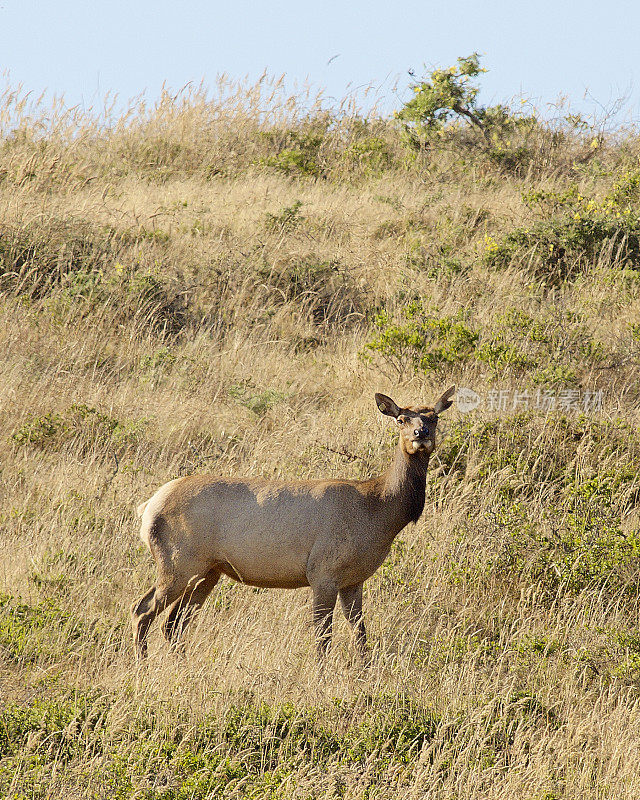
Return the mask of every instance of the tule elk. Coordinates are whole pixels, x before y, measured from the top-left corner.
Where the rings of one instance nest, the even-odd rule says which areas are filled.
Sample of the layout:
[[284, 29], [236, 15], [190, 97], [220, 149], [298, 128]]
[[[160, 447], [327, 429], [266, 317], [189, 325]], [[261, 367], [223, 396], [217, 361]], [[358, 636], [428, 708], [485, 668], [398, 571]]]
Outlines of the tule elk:
[[295, 589], [310, 586], [313, 594], [313, 614], [318, 652], [321, 658], [330, 645], [333, 609], [339, 595], [344, 613], [355, 632], [359, 651], [366, 653], [366, 637], [362, 614], [362, 585], [383, 563], [397, 534], [410, 522], [417, 522], [424, 508], [427, 465], [435, 446], [435, 432], [439, 414], [451, 406], [455, 387], [449, 388], [433, 406], [399, 407], [388, 395], [374, 395], [379, 411], [397, 420], [399, 439], [392, 465], [380, 476], [363, 481], [333, 479], [287, 482], [259, 479], [228, 479], [202, 475], [178, 478], [167, 483], [137, 509], [142, 518], [141, 536], [157, 564], [157, 583], [130, 610], [137, 659], [145, 657], [148, 628], [158, 614], [169, 609], [162, 630], [172, 646], [223, 574], [238, 582], [258, 587]]

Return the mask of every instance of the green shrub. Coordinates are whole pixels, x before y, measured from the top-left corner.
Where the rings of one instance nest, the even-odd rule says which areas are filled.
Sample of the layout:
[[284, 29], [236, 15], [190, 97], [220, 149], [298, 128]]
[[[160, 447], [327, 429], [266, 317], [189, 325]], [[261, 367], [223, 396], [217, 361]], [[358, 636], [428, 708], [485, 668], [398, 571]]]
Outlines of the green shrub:
[[299, 148], [295, 149], [286, 149], [280, 152], [277, 156], [273, 156], [265, 159], [263, 163], [267, 166], [272, 167], [286, 174], [291, 174], [297, 172], [306, 175], [315, 175], [319, 174], [319, 168], [317, 162], [304, 150]]
[[542, 586], [549, 592], [567, 591], [576, 593], [588, 588], [600, 588], [614, 594], [622, 590], [636, 597], [640, 588], [640, 529], [628, 532], [622, 530], [619, 516], [610, 510], [607, 503], [611, 496], [610, 488], [605, 486], [602, 492], [598, 478], [578, 485], [564, 492], [553, 516], [533, 523], [529, 511], [516, 503], [505, 507], [498, 517], [508, 535], [496, 563], [497, 570], [506, 569]]
[[553, 284], [572, 277], [594, 263], [598, 257], [605, 255], [620, 269], [640, 267], [640, 223], [636, 214], [631, 209], [623, 210], [613, 195], [599, 203], [582, 195], [574, 188], [562, 193], [541, 191], [525, 193], [524, 201], [542, 218], [529, 227], [519, 227], [508, 233], [498, 242], [490, 237], [486, 238], [485, 263], [493, 267], [504, 267], [514, 263], [525, 264], [539, 278]]
[[[535, 318], [518, 308], [511, 308], [496, 318], [496, 324], [509, 332], [512, 337], [515, 334], [522, 338], [534, 343], [548, 344], [551, 340], [551, 334], [549, 330], [549, 321], [543, 317], [539, 317]], [[576, 321], [573, 317], [570, 322]]]
[[157, 371], [162, 372], [168, 371], [172, 368], [176, 361], [176, 355], [170, 351], [168, 347], [162, 347], [156, 351], [143, 357], [140, 363], [141, 369], [153, 372]]
[[617, 419], [607, 420], [580, 415], [568, 416], [560, 412], [551, 412], [543, 416], [530, 409], [512, 415], [507, 408], [505, 415], [487, 419], [466, 416], [449, 423], [446, 436], [438, 448], [439, 459], [450, 469], [464, 473], [469, 465], [473, 464], [472, 474], [466, 478], [479, 482], [507, 468], [519, 479], [516, 489], [505, 485], [503, 493], [510, 498], [534, 496], [541, 488], [556, 488], [566, 485], [573, 485], [577, 460], [582, 469], [597, 475], [602, 460], [614, 461], [627, 482], [634, 469], [640, 468], [640, 441], [631, 426]]
[[319, 724], [317, 712], [313, 709], [298, 709], [288, 704], [278, 708], [272, 708], [264, 702], [258, 705], [234, 706], [227, 711], [224, 720], [222, 734], [227, 745], [232, 751], [244, 753], [243, 762], [255, 770], [266, 769], [273, 770], [283, 761], [299, 756], [318, 762], [325, 761], [340, 750], [339, 738]]
[[434, 134], [442, 130], [452, 116], [457, 115], [467, 118], [479, 129], [483, 130], [482, 124], [478, 116], [477, 97], [479, 90], [471, 81], [487, 70], [480, 67], [478, 52], [464, 58], [458, 58], [458, 66], [443, 70], [439, 69], [432, 72], [428, 78], [412, 86], [414, 95], [395, 116], [401, 121], [409, 142], [415, 146], [420, 146]]
[[[72, 695], [53, 700], [34, 699], [24, 703], [4, 702], [0, 705], [0, 796], [20, 800], [50, 797], [53, 783], [59, 786], [60, 778], [82, 759], [88, 759], [98, 765], [106, 750], [106, 716], [109, 705], [103, 698], [77, 692]], [[124, 794], [114, 794], [110, 797], [124, 800]], [[89, 771], [85, 769], [84, 780]]]
[[477, 100], [479, 89], [474, 80], [487, 70], [480, 67], [479, 54], [475, 53], [457, 60], [457, 66], [433, 71], [424, 79], [412, 85], [414, 95], [395, 116], [400, 121], [406, 141], [414, 151], [436, 148], [454, 143], [466, 152], [479, 152], [491, 163], [511, 172], [517, 172], [527, 168], [535, 154], [528, 140], [539, 133], [540, 127], [535, 117], [514, 112], [503, 105], [487, 107], [479, 106]]
[[281, 232], [290, 231], [298, 227], [304, 221], [304, 217], [301, 215], [300, 210], [303, 205], [301, 201], [297, 200], [290, 206], [283, 207], [279, 212], [274, 214], [267, 212], [265, 216], [265, 229], [272, 232]]
[[[530, 411], [489, 420], [464, 419], [451, 423], [438, 449], [438, 457], [453, 476], [465, 474], [481, 493], [487, 481], [494, 483], [495, 498], [491, 513], [497, 548], [487, 563], [457, 564], [457, 574], [469, 568], [471, 574], [499, 573], [519, 583], [523, 580], [537, 584], [550, 593], [561, 591], [578, 592], [594, 586], [613, 594], [623, 591], [635, 596], [640, 588], [640, 530], [623, 526], [621, 522], [640, 502], [640, 441], [631, 427], [622, 422], [552, 414], [545, 417]], [[543, 511], [538, 504], [540, 497], [545, 498]]]
[[67, 443], [73, 443], [83, 454], [95, 448], [128, 448], [137, 445], [143, 433], [145, 421], [123, 422], [101, 412], [97, 409], [83, 404], [73, 404], [63, 413], [49, 412], [44, 415], [31, 414], [11, 435], [11, 439], [16, 445], [23, 446], [27, 445], [43, 449], [48, 447], [57, 448]]
[[283, 138], [287, 145], [282, 147], [277, 154], [261, 158], [259, 162], [262, 166], [270, 167], [287, 175], [299, 175], [317, 177], [324, 174], [319, 162], [319, 152], [325, 136], [321, 133], [291, 131]]
[[356, 167], [367, 175], [378, 175], [389, 169], [392, 164], [392, 156], [385, 140], [376, 136], [370, 136], [362, 138], [358, 138], [350, 144], [346, 151], [346, 157], [349, 164]]
[[395, 323], [389, 313], [383, 309], [373, 316], [374, 338], [365, 344], [365, 352], [378, 353], [385, 362], [400, 374], [410, 371], [414, 372], [436, 370], [445, 365], [449, 366], [468, 360], [474, 353], [479, 334], [456, 317], [436, 317], [427, 313], [419, 302], [413, 301], [402, 309], [403, 322]]
[[614, 204], [622, 208], [628, 209], [636, 205], [640, 199], [640, 170], [635, 169], [625, 171], [617, 177], [611, 190], [608, 196]]
[[241, 405], [247, 408], [260, 417], [264, 416], [270, 408], [282, 402], [286, 397], [286, 393], [271, 389], [256, 392], [254, 387], [249, 382], [231, 386], [228, 391], [229, 395]]
[[548, 387], [546, 388], [578, 386], [579, 382], [575, 368], [564, 364], [550, 364], [549, 366], [535, 370], [531, 375], [530, 380], [533, 386]]
[[39, 447], [44, 447], [47, 443], [60, 437], [68, 432], [67, 424], [63, 418], [58, 414], [54, 412], [48, 412], [43, 416], [33, 415], [29, 415], [26, 421], [12, 433], [11, 437], [12, 441], [19, 445], [23, 445], [27, 444]]
[[570, 278], [593, 262], [607, 244], [619, 246], [616, 256], [622, 266], [637, 268], [640, 264], [640, 227], [636, 220], [618, 221], [609, 218], [581, 217], [577, 216], [572, 219], [567, 218], [538, 223], [529, 228], [518, 228], [506, 235], [499, 246], [487, 252], [485, 262], [491, 266], [503, 267], [513, 263], [526, 263], [536, 276], [554, 283]]
[[473, 361], [488, 365], [495, 374], [527, 375], [527, 384], [544, 385], [545, 375], [553, 386], [578, 384], [581, 368], [586, 371], [610, 358], [611, 354], [603, 344], [593, 339], [581, 316], [569, 311], [534, 317], [519, 309], [508, 309], [489, 323], [483, 331], [462, 320], [461, 315], [441, 317], [428, 312], [420, 301], [410, 301], [395, 318], [385, 308], [374, 314], [372, 321], [372, 336], [364, 347], [363, 355], [376, 354], [400, 375], [437, 369]]
[[478, 349], [477, 358], [491, 364], [495, 370], [508, 367], [523, 370], [536, 370], [529, 377], [529, 382], [536, 386], [569, 386], [578, 384], [580, 367], [586, 371], [607, 360], [611, 355], [602, 343], [595, 340], [585, 323], [584, 316], [571, 311], [559, 310], [551, 314], [541, 314], [535, 318], [519, 309], [512, 308], [495, 318], [492, 328], [493, 332], [491, 340]]
[[497, 372], [509, 369], [520, 371], [525, 370], [535, 365], [536, 362], [530, 357], [523, 353], [520, 348], [506, 342], [500, 337], [493, 337], [492, 339], [484, 343], [476, 349], [475, 354], [476, 359], [489, 365]]

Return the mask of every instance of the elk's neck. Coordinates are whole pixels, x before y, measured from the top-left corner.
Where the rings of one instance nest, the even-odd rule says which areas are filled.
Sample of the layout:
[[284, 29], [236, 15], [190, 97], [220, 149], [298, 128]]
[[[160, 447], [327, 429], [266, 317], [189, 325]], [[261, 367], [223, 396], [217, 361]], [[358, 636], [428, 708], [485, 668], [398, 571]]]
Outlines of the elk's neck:
[[398, 533], [408, 522], [417, 522], [423, 511], [425, 502], [426, 478], [429, 457], [428, 453], [421, 451], [413, 455], [408, 455], [398, 443], [392, 464], [387, 471], [381, 478], [382, 498], [393, 506], [398, 524]]

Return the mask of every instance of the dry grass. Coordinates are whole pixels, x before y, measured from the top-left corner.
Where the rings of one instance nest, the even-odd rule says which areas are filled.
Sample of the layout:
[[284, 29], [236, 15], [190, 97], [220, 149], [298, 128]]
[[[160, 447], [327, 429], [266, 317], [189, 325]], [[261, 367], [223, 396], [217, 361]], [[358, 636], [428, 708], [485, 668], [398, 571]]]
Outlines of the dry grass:
[[[637, 142], [631, 133], [584, 160], [584, 140], [568, 131], [554, 151], [545, 129], [524, 168], [506, 168], [461, 142], [414, 158], [389, 121], [323, 112], [313, 101], [227, 86], [225, 101], [210, 101], [200, 92], [132, 113], [108, 126], [6, 97], [0, 151], [0, 541], [0, 786], [5, 797], [258, 798], [636, 798], [640, 791], [638, 742], [640, 646], [638, 615], [638, 387], [640, 294], [635, 253], [624, 250], [638, 197], [603, 210], [615, 186], [637, 174]], [[340, 621], [325, 674], [315, 668], [306, 592], [260, 591], [223, 582], [189, 634], [185, 658], [173, 657], [154, 628], [149, 664], [136, 673], [129, 639], [128, 606], [152, 580], [152, 561], [138, 540], [133, 508], [165, 480], [198, 471], [279, 477], [368, 476], [385, 467], [394, 439], [371, 399], [378, 389], [406, 402], [432, 399], [452, 381], [484, 393], [493, 388], [604, 390], [600, 414], [452, 412], [428, 482], [427, 506], [420, 523], [405, 530], [365, 592], [373, 665], [366, 673], [354, 663], [346, 623]], [[490, 257], [510, 232], [535, 226], [537, 212], [521, 198], [533, 190], [561, 193], [572, 185], [599, 210], [572, 205], [570, 213], [627, 220], [616, 241], [566, 243], [566, 257], [540, 261], [540, 246], [513, 248], [506, 264]], [[412, 319], [423, 325], [419, 347], [407, 338]]]

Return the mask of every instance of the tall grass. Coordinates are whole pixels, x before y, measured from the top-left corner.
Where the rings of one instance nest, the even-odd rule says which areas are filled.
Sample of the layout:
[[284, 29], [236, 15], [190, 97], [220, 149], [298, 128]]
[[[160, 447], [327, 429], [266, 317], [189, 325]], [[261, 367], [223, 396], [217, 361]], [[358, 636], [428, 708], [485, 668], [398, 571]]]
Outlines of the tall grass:
[[[253, 88], [224, 82], [213, 95], [198, 87], [119, 114], [75, 111], [8, 90], [0, 114], [0, 657], [0, 788], [6, 797], [267, 798], [636, 798], [639, 790], [637, 745], [640, 632], [638, 625], [638, 369], [640, 362], [640, 286], [634, 228], [640, 211], [638, 141], [633, 130], [605, 136], [567, 124], [531, 128], [508, 159], [477, 148], [468, 129], [455, 129], [421, 153], [408, 148], [393, 120], [328, 106], [316, 96], [288, 97], [280, 83], [266, 79]], [[347, 624], [340, 620], [326, 671], [315, 669], [307, 592], [260, 591], [223, 581], [189, 633], [185, 658], [173, 657], [154, 628], [147, 667], [135, 671], [127, 607], [152, 580], [153, 565], [137, 536], [133, 508], [170, 477], [204, 471], [227, 475], [369, 477], [388, 463], [394, 436], [374, 406], [378, 389], [403, 402], [432, 400], [453, 381], [486, 397], [489, 391], [603, 392], [602, 409], [503, 408], [451, 413], [430, 469], [425, 515], [401, 534], [385, 564], [364, 588], [373, 666], [364, 673], [353, 660]]]

